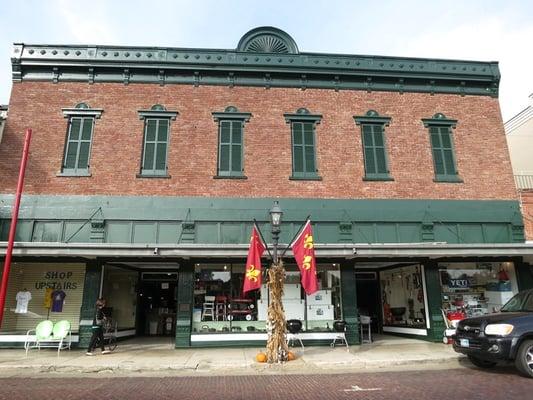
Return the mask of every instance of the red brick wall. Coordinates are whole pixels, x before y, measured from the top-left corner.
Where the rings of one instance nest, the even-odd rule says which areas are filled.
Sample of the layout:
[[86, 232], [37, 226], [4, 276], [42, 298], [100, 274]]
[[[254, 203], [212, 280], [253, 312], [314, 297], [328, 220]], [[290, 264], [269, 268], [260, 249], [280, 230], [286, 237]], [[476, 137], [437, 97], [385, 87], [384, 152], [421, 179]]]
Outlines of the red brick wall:
[[[27, 194], [79, 194], [252, 197], [385, 198], [464, 199], [517, 199], [498, 101], [490, 97], [377, 92], [260, 88], [140, 84], [106, 84], [23, 82], [13, 84], [7, 127], [0, 148], [0, 193], [15, 192], [24, 129], [30, 125], [34, 130], [25, 188]], [[101, 119], [96, 120], [90, 164], [92, 177], [78, 178], [57, 177], [62, 161], [67, 121], [60, 110], [83, 101], [95, 108], [104, 108]], [[157, 103], [180, 113], [172, 123], [168, 164], [171, 179], [135, 178], [139, 171], [143, 137], [143, 123], [136, 112]], [[229, 104], [254, 115], [245, 127], [245, 180], [215, 179], [217, 159], [217, 125], [210, 114], [214, 111], [223, 111]], [[291, 147], [290, 128], [283, 118], [283, 113], [293, 113], [302, 106], [324, 117], [317, 127], [317, 164], [322, 181], [291, 181]], [[353, 115], [364, 115], [370, 108], [393, 119], [385, 130], [392, 182], [365, 182], [360, 129], [353, 120]], [[458, 170], [464, 183], [435, 183], [429, 135], [421, 120], [433, 116], [437, 111], [459, 121], [454, 133]]]
[[526, 240], [533, 241], [533, 190], [526, 190], [521, 192], [522, 212], [524, 220], [524, 228]]

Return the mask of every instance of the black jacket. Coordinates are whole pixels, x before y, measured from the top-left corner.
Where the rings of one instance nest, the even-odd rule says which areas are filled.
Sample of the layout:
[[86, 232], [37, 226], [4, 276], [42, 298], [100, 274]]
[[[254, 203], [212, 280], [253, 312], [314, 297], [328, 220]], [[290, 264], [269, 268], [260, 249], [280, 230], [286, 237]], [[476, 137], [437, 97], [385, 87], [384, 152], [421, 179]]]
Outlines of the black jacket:
[[93, 322], [93, 326], [103, 326], [105, 315], [103, 309], [104, 308], [98, 308], [97, 306]]

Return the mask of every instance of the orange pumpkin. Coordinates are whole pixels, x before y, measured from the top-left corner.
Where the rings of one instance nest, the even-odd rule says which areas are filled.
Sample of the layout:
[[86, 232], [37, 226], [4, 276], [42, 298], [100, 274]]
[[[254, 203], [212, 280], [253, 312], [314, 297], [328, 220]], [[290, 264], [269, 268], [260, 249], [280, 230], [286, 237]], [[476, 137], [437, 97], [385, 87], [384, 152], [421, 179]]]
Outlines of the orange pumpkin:
[[291, 361], [296, 359], [296, 357], [294, 353], [289, 351], [288, 354], [288, 361]]
[[256, 361], [262, 363], [266, 362], [267, 361], [267, 357], [265, 353], [264, 353], [261, 352], [256, 355]]

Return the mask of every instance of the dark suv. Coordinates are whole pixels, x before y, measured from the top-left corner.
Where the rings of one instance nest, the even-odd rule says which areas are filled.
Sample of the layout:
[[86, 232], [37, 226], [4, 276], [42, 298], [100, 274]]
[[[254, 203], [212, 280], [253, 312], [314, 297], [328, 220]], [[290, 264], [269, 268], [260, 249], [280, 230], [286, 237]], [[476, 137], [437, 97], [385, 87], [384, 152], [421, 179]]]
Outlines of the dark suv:
[[455, 351], [466, 354], [472, 363], [478, 367], [487, 368], [494, 367], [498, 361], [514, 361], [516, 368], [525, 376], [533, 378], [533, 288], [519, 293], [509, 300], [501, 309], [499, 313], [466, 319], [459, 322], [456, 333], [453, 337], [453, 346]]

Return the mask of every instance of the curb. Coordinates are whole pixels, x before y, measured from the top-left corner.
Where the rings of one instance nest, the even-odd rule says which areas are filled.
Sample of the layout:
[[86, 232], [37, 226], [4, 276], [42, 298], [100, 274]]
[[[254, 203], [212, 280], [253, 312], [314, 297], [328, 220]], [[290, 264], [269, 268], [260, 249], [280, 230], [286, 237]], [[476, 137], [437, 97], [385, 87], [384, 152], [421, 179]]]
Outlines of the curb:
[[254, 375], [265, 374], [330, 374], [352, 372], [367, 372], [371, 370], [383, 370], [393, 369], [399, 366], [413, 369], [426, 368], [431, 365], [437, 367], [461, 367], [462, 356], [458, 355], [457, 357], [414, 359], [363, 361], [333, 363], [329, 362], [307, 362], [301, 358], [294, 363], [276, 364], [259, 364], [252, 361], [246, 364], [236, 365], [225, 365], [200, 362], [194, 366], [178, 365], [155, 366], [151, 365], [123, 365], [119, 364], [111, 365], [91, 366], [69, 365], [0, 365], [0, 374], [25, 374], [29, 373], [36, 374], [93, 374], [97, 375], [104, 374], [156, 374], [189, 375], [201, 376], [206, 375], [239, 375], [250, 374]]

